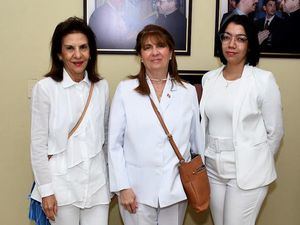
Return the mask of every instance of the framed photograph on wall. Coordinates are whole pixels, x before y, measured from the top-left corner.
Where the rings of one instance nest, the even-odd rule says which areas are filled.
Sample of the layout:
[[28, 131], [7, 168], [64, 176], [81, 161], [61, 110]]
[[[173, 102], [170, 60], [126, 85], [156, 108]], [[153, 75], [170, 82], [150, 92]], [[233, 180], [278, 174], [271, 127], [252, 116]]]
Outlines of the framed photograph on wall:
[[97, 45], [98, 53], [113, 54], [135, 54], [134, 48], [137, 34], [145, 26], [149, 24], [154, 24], [159, 25], [168, 30], [173, 37], [175, 42], [175, 51], [177, 55], [190, 55], [191, 24], [192, 4], [192, 0], [84, 0], [84, 18], [85, 20], [95, 33]]
[[202, 85], [201, 83], [203, 75], [207, 72], [209, 72], [206, 70], [178, 70], [180, 78], [189, 83], [190, 83], [195, 86], [197, 93], [199, 103], [202, 95]]
[[[279, 6], [282, 0], [267, 0], [269, 1], [261, 0], [256, 1], [244, 0], [216, 0], [215, 40], [217, 40], [220, 27], [232, 14], [246, 14], [253, 23], [257, 30], [261, 53], [262, 58], [263, 57], [292, 58], [300, 58], [300, 31], [299, 27], [300, 23], [300, 9], [293, 12], [288, 10], [293, 10], [283, 6], [281, 10]], [[215, 44], [215, 56], [219, 55], [218, 54]]]

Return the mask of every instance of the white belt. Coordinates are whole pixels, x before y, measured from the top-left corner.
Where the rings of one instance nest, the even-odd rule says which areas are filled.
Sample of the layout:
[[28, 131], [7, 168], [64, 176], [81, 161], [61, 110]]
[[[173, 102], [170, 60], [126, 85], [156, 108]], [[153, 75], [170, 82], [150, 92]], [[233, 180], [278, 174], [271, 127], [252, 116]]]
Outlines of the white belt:
[[216, 152], [229, 151], [234, 151], [234, 147], [233, 140], [231, 138], [225, 139], [223, 139], [212, 137], [208, 135], [208, 147]]

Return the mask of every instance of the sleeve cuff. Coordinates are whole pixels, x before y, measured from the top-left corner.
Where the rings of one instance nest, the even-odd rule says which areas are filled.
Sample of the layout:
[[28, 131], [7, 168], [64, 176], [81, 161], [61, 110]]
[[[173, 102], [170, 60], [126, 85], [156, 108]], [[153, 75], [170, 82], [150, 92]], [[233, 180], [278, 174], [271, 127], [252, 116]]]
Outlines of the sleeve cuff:
[[46, 184], [38, 186], [38, 189], [40, 194], [42, 198], [45, 197], [49, 196], [54, 194], [54, 189], [53, 191], [52, 183], [48, 183], [50, 184]]
[[125, 184], [124, 184], [120, 186], [117, 187], [113, 185], [110, 186], [111, 190], [109, 191], [116, 193], [120, 192], [122, 190], [131, 188], [129, 184], [127, 183]]

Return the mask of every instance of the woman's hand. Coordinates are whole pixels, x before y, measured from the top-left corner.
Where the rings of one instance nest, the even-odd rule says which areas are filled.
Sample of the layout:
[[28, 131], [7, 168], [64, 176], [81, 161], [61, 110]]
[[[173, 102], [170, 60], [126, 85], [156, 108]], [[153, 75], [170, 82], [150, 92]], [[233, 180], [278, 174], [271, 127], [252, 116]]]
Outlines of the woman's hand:
[[55, 217], [57, 214], [57, 203], [56, 199], [54, 195], [49, 195], [51, 196], [43, 197], [42, 200], [42, 206], [43, 210], [45, 213], [48, 219], [55, 221]]
[[125, 209], [131, 213], [136, 213], [137, 206], [136, 197], [132, 189], [130, 187], [129, 189], [125, 189], [120, 191], [120, 195], [119, 197], [120, 203]]

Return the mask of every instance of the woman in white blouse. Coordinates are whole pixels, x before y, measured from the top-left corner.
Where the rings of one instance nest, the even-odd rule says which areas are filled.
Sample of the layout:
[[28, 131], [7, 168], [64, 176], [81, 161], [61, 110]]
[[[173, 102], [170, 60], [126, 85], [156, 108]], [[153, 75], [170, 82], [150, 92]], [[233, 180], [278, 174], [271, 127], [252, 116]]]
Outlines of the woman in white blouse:
[[121, 82], [118, 86], [113, 99], [111, 107], [109, 125], [109, 139], [108, 156], [110, 183], [111, 191], [118, 194], [119, 206], [124, 225], [182, 225], [187, 204], [186, 197], [178, 172], [178, 160], [158, 119], [150, 103], [151, 97], [160, 112], [181, 153], [186, 160], [190, 160], [191, 156], [190, 150], [199, 153], [203, 151], [204, 145], [200, 123], [199, 112], [196, 92], [193, 86], [180, 80], [177, 70], [177, 65], [174, 50], [174, 40], [165, 29], [155, 25], [148, 25], [137, 35], [136, 49], [141, 61], [139, 74]]
[[[32, 97], [31, 149], [31, 160], [36, 184], [31, 197], [41, 202], [43, 209], [51, 224], [62, 225], [106, 225], [108, 220], [108, 213], [110, 198], [107, 176], [106, 149], [106, 128], [108, 117], [108, 83], [99, 76], [96, 69], [97, 53], [94, 35], [92, 31], [82, 19], [72, 17], [58, 24], [52, 37], [51, 54], [52, 63], [50, 72], [34, 86]], [[91, 100], [85, 115], [77, 130], [68, 138], [68, 135], [77, 122], [84, 109], [92, 84], [94, 84]]]
[[202, 121], [201, 121], [205, 134], [206, 141], [205, 152], [205, 157], [211, 188], [211, 211], [215, 225], [254, 225], [259, 211], [267, 193], [269, 184], [276, 179], [274, 158], [278, 150], [283, 133], [282, 109], [279, 89], [272, 73], [255, 67], [259, 60], [259, 48], [257, 35], [252, 24], [246, 16], [233, 15], [221, 27], [219, 34], [218, 49], [223, 66], [204, 75], [202, 80], [203, 88], [203, 93], [200, 105]]

